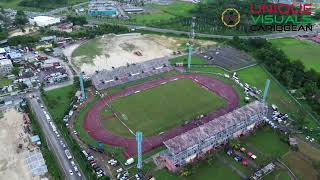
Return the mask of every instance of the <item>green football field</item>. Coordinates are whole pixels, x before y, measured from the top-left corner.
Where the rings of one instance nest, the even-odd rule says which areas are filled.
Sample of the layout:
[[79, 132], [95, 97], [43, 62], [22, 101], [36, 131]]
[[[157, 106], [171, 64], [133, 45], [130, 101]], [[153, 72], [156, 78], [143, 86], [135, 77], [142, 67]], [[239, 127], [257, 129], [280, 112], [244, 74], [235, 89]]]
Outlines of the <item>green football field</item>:
[[284, 51], [286, 55], [291, 59], [289, 60], [301, 60], [307, 69], [308, 69], [312, 68], [318, 72], [320, 72], [320, 63], [319, 59], [320, 55], [320, 45], [306, 40], [300, 40], [292, 38], [282, 38], [284, 39], [279, 39], [271, 40], [271, 43], [275, 46], [279, 48]]
[[[185, 123], [202, 114], [206, 114], [219, 108], [224, 107], [226, 103], [223, 98], [201, 87], [189, 79], [183, 79], [172, 82], [144, 91], [128, 96], [117, 99], [111, 103], [112, 110], [118, 114], [120, 119], [134, 132], [138, 131], [142, 131], [145, 136], [149, 136], [156, 135], [167, 130]], [[110, 114], [104, 110], [101, 115], [104, 127], [115, 134], [123, 136], [132, 136], [127, 128], [116, 118], [105, 118]]]

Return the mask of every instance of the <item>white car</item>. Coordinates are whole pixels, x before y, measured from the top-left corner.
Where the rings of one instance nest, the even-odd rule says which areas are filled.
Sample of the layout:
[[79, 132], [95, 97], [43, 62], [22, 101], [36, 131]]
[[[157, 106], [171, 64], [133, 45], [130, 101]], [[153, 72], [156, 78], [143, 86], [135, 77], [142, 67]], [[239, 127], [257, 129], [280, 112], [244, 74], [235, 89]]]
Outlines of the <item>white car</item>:
[[76, 135], [78, 134], [74, 129], [73, 133]]
[[74, 166], [75, 166], [75, 165], [74, 161], [70, 161], [71, 165]]
[[77, 166], [74, 166], [75, 173], [76, 172], [78, 172], [78, 170]]
[[120, 167], [119, 169], [115, 171], [118, 173], [119, 173], [123, 171], [122, 167], [121, 169]]
[[76, 174], [80, 177], [81, 177], [81, 173], [79, 172]]
[[309, 140], [310, 138], [310, 136], [308, 136], [307, 135], [306, 140]]
[[310, 142], [314, 142], [315, 140], [316, 139], [312, 138], [311, 137]]
[[69, 170], [70, 175], [73, 175], [73, 171], [71, 170]]

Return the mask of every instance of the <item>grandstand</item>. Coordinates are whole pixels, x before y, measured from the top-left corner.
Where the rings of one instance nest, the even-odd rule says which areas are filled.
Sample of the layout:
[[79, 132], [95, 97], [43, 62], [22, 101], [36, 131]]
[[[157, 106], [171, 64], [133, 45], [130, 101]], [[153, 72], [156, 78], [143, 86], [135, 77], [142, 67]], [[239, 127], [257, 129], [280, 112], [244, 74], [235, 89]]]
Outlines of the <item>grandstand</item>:
[[145, 78], [149, 76], [150, 76], [170, 71], [173, 69], [170, 65], [169, 61], [166, 59], [160, 58], [162, 59], [156, 59], [149, 61], [141, 63], [124, 66], [110, 70], [104, 70], [100, 72], [98, 72], [92, 76], [92, 82], [96, 89], [99, 90], [105, 89], [111, 87], [133, 81]]
[[207, 123], [197, 127], [164, 142], [164, 144], [168, 149], [160, 154], [161, 159], [165, 160], [166, 167], [171, 171], [176, 171], [182, 166], [191, 162], [198, 157], [200, 157], [226, 143], [228, 139], [238, 137], [242, 135], [246, 134], [255, 128], [255, 127], [263, 122], [263, 117], [267, 115], [268, 108], [266, 104], [256, 101], [245, 106], [219, 117], [212, 120]]

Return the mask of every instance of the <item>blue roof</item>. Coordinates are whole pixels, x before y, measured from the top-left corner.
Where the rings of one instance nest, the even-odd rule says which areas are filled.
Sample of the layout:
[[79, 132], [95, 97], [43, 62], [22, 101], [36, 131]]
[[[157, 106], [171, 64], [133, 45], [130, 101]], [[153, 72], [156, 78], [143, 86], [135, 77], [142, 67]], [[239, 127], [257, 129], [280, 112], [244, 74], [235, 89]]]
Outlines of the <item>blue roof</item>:
[[40, 141], [40, 139], [39, 135], [35, 135], [31, 137], [31, 142], [36, 142]]
[[17, 52], [12, 52], [8, 53], [8, 54], [11, 60], [12, 59], [21, 58], [22, 57], [21, 53]]

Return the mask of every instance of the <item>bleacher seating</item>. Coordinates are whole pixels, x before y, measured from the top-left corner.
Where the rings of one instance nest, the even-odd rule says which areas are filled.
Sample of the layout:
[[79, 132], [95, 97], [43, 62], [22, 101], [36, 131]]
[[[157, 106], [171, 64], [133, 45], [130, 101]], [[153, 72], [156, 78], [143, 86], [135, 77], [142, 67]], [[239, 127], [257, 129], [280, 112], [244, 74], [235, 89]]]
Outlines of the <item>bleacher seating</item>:
[[129, 66], [124, 66], [110, 70], [105, 70], [98, 72], [92, 76], [92, 82], [96, 89], [99, 90], [105, 89], [111, 87], [132, 81], [138, 80], [141, 79], [158, 74], [170, 71], [173, 69], [167, 59], [157, 59], [149, 61], [143, 63], [128, 65]]

